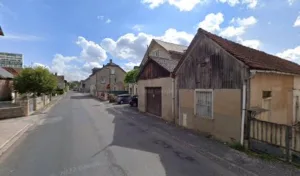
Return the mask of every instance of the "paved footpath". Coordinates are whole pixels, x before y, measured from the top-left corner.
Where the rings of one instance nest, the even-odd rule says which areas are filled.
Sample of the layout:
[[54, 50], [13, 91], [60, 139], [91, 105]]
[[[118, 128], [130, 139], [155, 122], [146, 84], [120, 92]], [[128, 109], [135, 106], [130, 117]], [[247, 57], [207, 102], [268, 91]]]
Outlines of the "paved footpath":
[[64, 176], [68, 175], [77, 176], [196, 176], [215, 176], [270, 175], [300, 175], [299, 171], [293, 167], [282, 163], [270, 163], [246, 156], [214, 141], [197, 136], [187, 131], [175, 127], [162, 121], [124, 106], [116, 106], [98, 101], [91, 97], [80, 93], [69, 93], [51, 109], [35, 127], [29, 129], [23, 137], [0, 158], [0, 176]]
[[5, 152], [25, 133], [31, 128], [33, 128], [37, 125], [43, 123], [43, 118], [45, 115], [44, 113], [48, 111], [54, 104], [62, 98], [62, 96], [55, 96], [57, 97], [52, 97], [52, 100], [48, 105], [37, 112], [33, 113], [34, 115], [23, 117], [8, 119], [0, 120], [0, 156]]

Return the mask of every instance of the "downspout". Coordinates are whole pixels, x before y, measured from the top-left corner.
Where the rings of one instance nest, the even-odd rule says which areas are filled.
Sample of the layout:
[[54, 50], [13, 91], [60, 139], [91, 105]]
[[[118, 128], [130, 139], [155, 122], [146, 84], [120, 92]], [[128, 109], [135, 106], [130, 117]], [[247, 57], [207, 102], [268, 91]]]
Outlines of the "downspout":
[[244, 142], [244, 126], [245, 122], [246, 110], [246, 85], [247, 81], [244, 81], [243, 87], [242, 100], [242, 114], [241, 129], [241, 138], [240, 142], [242, 146]]
[[[241, 129], [241, 133], [240, 137], [241, 135], [240, 144], [243, 145], [244, 145], [244, 130], [245, 126], [246, 112], [247, 108], [246, 110], [247, 96], [247, 83], [251, 84], [250, 83], [250, 79], [254, 77], [256, 73], [255, 70], [253, 73], [251, 70], [250, 75], [248, 78], [246, 78], [243, 84], [242, 93], [242, 112]], [[249, 97], [247, 98], [250, 98], [250, 94]], [[247, 125], [249, 125], [248, 123]], [[250, 87], [249, 88], [250, 90]]]
[[172, 76], [172, 118], [175, 124], [175, 79], [173, 75]]

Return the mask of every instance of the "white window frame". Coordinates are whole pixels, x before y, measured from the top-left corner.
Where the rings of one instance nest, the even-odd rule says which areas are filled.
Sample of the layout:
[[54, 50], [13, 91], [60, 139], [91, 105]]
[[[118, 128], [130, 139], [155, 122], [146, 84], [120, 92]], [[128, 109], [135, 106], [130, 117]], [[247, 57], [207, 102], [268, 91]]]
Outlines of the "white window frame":
[[[195, 117], [197, 117], [211, 120], [214, 119], [214, 93], [213, 89], [195, 89], [194, 92], [194, 113]], [[204, 117], [197, 115], [197, 92], [210, 92], [212, 96], [212, 100], [211, 113], [212, 111], [211, 117]]]

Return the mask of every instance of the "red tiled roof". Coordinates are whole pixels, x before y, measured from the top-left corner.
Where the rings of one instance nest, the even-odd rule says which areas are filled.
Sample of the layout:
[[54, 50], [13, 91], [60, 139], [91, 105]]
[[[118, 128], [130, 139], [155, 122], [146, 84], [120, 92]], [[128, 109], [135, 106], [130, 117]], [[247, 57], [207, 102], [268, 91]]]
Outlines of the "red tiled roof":
[[265, 70], [276, 71], [280, 72], [296, 74], [300, 74], [300, 65], [299, 65], [295, 63], [278, 57], [273, 55], [268, 54], [264, 52], [247, 47], [229, 40], [223, 38], [208, 32], [200, 28], [198, 31], [204, 33], [207, 37], [211, 39], [220, 46], [233, 56], [247, 65], [252, 69]]
[[10, 73], [15, 76], [18, 76], [22, 70], [22, 68], [17, 68], [5, 67], [1, 67]]

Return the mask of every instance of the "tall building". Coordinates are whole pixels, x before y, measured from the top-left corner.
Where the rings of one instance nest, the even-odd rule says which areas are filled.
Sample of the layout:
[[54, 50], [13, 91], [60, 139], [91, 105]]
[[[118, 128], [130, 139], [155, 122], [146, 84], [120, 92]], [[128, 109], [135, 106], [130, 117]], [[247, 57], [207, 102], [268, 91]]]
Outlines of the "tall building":
[[22, 68], [23, 64], [23, 55], [21, 54], [8, 53], [0, 52], [0, 67], [7, 67], [18, 68]]

